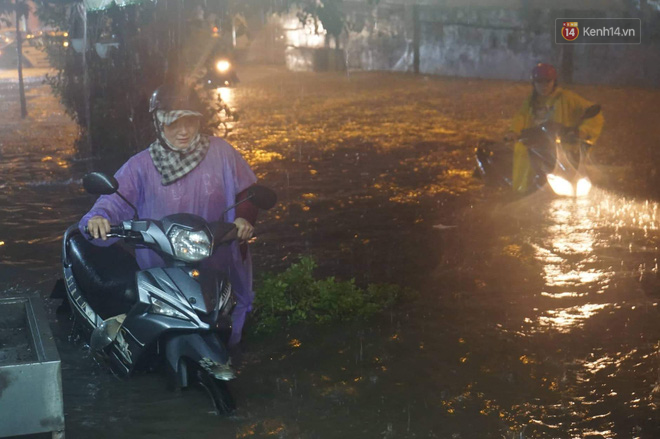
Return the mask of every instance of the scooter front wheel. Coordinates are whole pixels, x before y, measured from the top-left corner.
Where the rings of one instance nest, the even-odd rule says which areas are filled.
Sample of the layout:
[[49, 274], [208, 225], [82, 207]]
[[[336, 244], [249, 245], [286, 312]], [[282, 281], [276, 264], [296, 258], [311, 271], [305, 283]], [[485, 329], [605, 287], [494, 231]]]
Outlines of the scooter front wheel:
[[234, 399], [230, 391], [226, 381], [219, 380], [216, 378], [209, 372], [201, 368], [197, 368], [195, 372], [197, 381], [204, 389], [211, 399], [217, 413], [220, 415], [228, 414], [234, 411], [236, 407]]

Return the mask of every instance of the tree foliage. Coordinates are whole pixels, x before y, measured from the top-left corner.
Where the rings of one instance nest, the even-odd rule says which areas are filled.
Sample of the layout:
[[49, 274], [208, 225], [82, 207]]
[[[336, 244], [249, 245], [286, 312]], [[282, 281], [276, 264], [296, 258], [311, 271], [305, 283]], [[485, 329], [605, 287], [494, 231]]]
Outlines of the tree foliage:
[[[337, 42], [346, 25], [342, 8], [344, 0], [245, 0], [240, 2], [223, 0], [177, 0], [147, 1], [124, 7], [113, 6], [104, 11], [92, 12], [82, 14], [81, 0], [36, 0], [38, 16], [43, 24], [68, 32], [68, 37], [58, 36], [47, 38], [46, 48], [51, 63], [59, 72], [47, 79], [69, 113], [80, 126], [82, 135], [78, 143], [79, 154], [107, 157], [113, 155], [120, 161], [147, 146], [155, 138], [148, 114], [148, 100], [151, 93], [167, 78], [185, 77], [190, 74], [190, 69], [201, 64], [208, 52], [203, 50], [203, 25], [191, 15], [191, 11], [203, 6], [208, 13], [214, 13], [220, 22], [226, 23], [229, 15], [242, 12], [246, 16], [260, 12], [285, 12], [295, 5], [300, 9], [300, 20], [317, 20]], [[81, 52], [84, 34], [88, 41], [84, 56]], [[107, 56], [101, 57], [97, 47], [106, 48]], [[0, 5], [9, 6], [9, 0], [0, 0]]]
[[334, 38], [335, 42], [335, 47], [339, 48], [339, 40], [346, 27], [346, 19], [343, 10], [343, 0], [299, 0], [295, 2], [300, 8], [297, 15], [301, 23], [305, 24], [312, 22], [318, 34], [319, 28], [318, 23], [320, 22], [326, 32], [326, 42], [328, 42], [330, 37]]
[[[318, 34], [320, 30], [319, 22], [326, 33], [326, 44], [328, 45], [331, 39], [334, 39], [336, 48], [340, 48], [340, 36], [350, 27], [344, 9], [344, 0], [287, 0], [285, 3], [286, 10], [290, 10], [292, 6], [298, 8], [297, 15], [300, 22], [305, 25], [311, 23], [314, 27]], [[368, 5], [377, 5], [380, 0], [365, 0]]]
[[16, 13], [18, 13], [19, 18], [27, 16], [30, 11], [29, 4], [24, 0], [0, 0], [0, 27], [5, 26], [9, 26], [11, 23], [11, 18], [14, 18]]
[[[191, 68], [200, 64], [193, 56], [200, 55], [199, 48], [205, 45], [194, 39], [203, 34], [211, 38], [210, 31], [205, 33], [190, 12], [199, 1], [176, 0], [159, 2], [148, 1], [124, 7], [113, 5], [108, 10], [84, 13], [81, 3], [63, 0], [38, 0], [38, 16], [43, 23], [67, 32], [67, 36], [48, 37], [46, 47], [51, 64], [58, 70], [57, 74], [48, 77], [48, 81], [68, 112], [80, 126], [82, 135], [78, 142], [79, 155], [101, 157], [114, 157], [118, 163], [147, 146], [155, 138], [148, 108], [148, 101], [154, 90], [166, 80], [182, 80], [191, 74]], [[82, 48], [85, 36], [87, 40], [86, 51]]]

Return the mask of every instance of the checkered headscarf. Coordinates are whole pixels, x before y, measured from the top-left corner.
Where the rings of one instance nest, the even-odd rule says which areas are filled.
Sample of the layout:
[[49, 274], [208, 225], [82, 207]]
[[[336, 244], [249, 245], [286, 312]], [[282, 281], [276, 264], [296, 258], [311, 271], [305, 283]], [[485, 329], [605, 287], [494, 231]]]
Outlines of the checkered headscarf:
[[169, 125], [174, 122], [178, 119], [182, 117], [187, 116], [202, 117], [201, 113], [190, 110], [182, 110], [166, 111], [158, 110], [156, 113], [158, 121], [161, 123], [161, 129], [163, 125]]
[[[161, 181], [163, 185], [168, 185], [183, 177], [194, 169], [204, 158], [209, 148], [210, 142], [208, 136], [198, 133], [187, 148], [183, 149], [176, 149], [163, 135], [163, 141], [167, 144], [163, 146], [158, 139], [150, 145], [149, 150], [153, 162], [161, 176]], [[180, 118], [186, 116], [202, 116], [199, 113], [187, 110], [168, 111], [158, 111], [156, 115], [162, 129], [162, 125], [168, 125]]]

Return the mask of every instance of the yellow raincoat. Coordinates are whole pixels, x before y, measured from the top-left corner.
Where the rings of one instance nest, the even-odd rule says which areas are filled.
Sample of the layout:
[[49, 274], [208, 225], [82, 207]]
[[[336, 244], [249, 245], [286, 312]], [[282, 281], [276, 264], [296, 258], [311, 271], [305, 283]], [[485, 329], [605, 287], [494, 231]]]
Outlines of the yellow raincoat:
[[[548, 108], [549, 119], [568, 127], [573, 127], [577, 125], [584, 112], [592, 103], [573, 92], [557, 87], [552, 94], [546, 97], [537, 96], [537, 106], [543, 106]], [[527, 191], [531, 176], [531, 170], [529, 157], [527, 149], [521, 142], [517, 142], [514, 146], [513, 175], [513, 187], [514, 191], [523, 193]], [[513, 119], [511, 127], [512, 131], [519, 135], [525, 129], [533, 127], [536, 123], [532, 106], [532, 96], [530, 95], [524, 102], [522, 107]], [[603, 116], [601, 112], [597, 116], [583, 121], [579, 125], [579, 135], [581, 139], [589, 140], [595, 142], [600, 135], [604, 122]]]

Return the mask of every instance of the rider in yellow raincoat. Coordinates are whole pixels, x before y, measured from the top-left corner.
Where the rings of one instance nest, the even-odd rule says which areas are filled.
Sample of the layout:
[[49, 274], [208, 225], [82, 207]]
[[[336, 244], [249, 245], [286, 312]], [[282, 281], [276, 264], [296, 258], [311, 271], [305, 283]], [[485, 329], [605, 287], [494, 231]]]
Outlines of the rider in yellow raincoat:
[[[561, 124], [566, 127], [577, 127], [579, 139], [595, 142], [599, 136], [603, 127], [604, 119], [600, 113], [594, 117], [579, 122], [584, 112], [592, 103], [574, 93], [557, 86], [557, 73], [554, 67], [548, 64], [539, 63], [532, 71], [533, 92], [525, 101], [519, 112], [514, 116], [511, 127], [512, 134], [510, 137], [517, 138], [524, 129], [534, 127], [548, 121], [553, 121]], [[513, 190], [520, 193], [527, 192], [531, 176], [531, 166], [527, 148], [523, 143], [518, 141], [514, 146], [513, 175]]]

